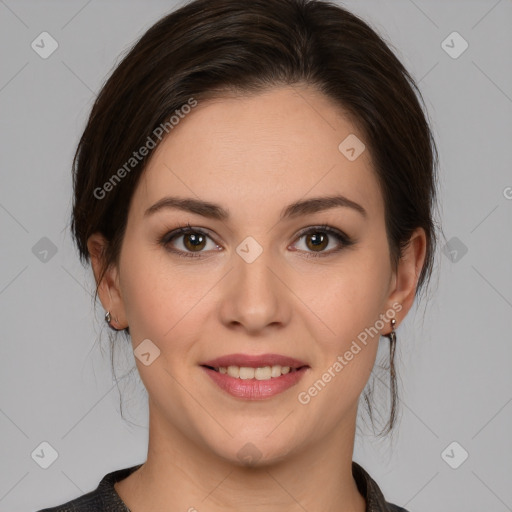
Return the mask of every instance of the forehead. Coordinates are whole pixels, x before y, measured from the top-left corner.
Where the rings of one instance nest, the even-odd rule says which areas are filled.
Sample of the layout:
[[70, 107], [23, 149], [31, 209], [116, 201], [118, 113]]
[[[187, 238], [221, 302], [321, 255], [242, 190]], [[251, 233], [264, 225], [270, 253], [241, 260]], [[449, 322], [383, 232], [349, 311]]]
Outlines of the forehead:
[[[230, 211], [262, 216], [262, 206], [266, 205], [265, 211], [279, 214], [283, 206], [309, 196], [316, 196], [342, 194], [363, 205], [370, 215], [383, 214], [382, 201], [368, 147], [352, 162], [339, 147], [346, 139], [350, 145], [364, 143], [364, 136], [349, 119], [329, 98], [310, 88], [280, 87], [255, 95], [220, 98], [201, 102], [175, 126], [154, 152], [136, 190], [133, 205], [139, 216], [148, 207], [166, 195], [193, 197], [225, 205]], [[342, 144], [343, 151], [348, 144]]]

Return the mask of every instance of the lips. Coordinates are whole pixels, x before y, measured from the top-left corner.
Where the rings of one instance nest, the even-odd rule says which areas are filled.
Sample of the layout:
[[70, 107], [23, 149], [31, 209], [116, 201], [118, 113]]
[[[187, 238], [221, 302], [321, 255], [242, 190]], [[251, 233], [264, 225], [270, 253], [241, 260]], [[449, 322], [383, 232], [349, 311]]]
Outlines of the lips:
[[200, 364], [203, 366], [214, 368], [234, 366], [243, 367], [255, 368], [278, 365], [283, 367], [288, 366], [292, 369], [298, 369], [304, 367], [310, 367], [307, 363], [298, 359], [282, 355], [276, 354], [250, 355], [244, 354], [230, 354], [206, 361]]

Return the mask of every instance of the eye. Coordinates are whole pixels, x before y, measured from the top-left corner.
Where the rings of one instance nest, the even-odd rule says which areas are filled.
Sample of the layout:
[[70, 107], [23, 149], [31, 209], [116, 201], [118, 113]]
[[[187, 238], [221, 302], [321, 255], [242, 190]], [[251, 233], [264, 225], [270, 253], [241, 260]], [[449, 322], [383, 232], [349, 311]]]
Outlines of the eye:
[[[342, 232], [327, 225], [322, 225], [307, 228], [298, 234], [298, 240], [305, 238], [305, 249], [299, 249], [305, 253], [309, 253], [307, 257], [325, 257], [341, 251], [342, 249], [352, 245], [356, 242]], [[219, 250], [219, 245], [213, 242], [210, 236], [199, 228], [193, 228], [188, 224], [165, 234], [159, 241], [167, 250], [181, 257], [204, 257], [202, 253], [208, 252], [207, 248], [208, 240], [211, 240], [213, 246], [209, 250]], [[332, 239], [336, 242], [331, 250], [325, 251], [331, 244]], [[175, 241], [182, 239], [179, 243]]]
[[[199, 229], [192, 228], [189, 223], [186, 226], [182, 226], [166, 234], [159, 241], [165, 248], [181, 257], [201, 257], [201, 254], [207, 245], [208, 239], [212, 240], [207, 234]], [[176, 240], [178, 240], [182, 238], [181, 242], [176, 244], [178, 248], [172, 247]], [[219, 247], [217, 244], [213, 243], [213, 250]]]
[[[327, 225], [322, 225], [308, 228], [299, 233], [298, 238], [300, 240], [305, 238], [305, 242], [304, 244], [306, 253], [310, 252], [307, 257], [323, 257], [331, 255], [340, 251], [344, 248], [352, 245], [356, 242], [353, 240], [344, 233]], [[323, 250], [330, 246], [331, 239], [335, 240], [334, 249], [327, 251]]]

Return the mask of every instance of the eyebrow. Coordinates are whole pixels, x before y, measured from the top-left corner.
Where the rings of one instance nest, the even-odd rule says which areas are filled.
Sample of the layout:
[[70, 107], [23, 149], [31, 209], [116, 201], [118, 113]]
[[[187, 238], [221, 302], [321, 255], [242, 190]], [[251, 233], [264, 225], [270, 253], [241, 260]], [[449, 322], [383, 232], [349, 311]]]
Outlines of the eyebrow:
[[[177, 209], [200, 215], [212, 219], [223, 221], [229, 219], [229, 211], [225, 209], [221, 206], [211, 202], [190, 198], [183, 198], [170, 196], [166, 196], [159, 200], [145, 211], [144, 217], [147, 217], [155, 213], [164, 209]], [[335, 195], [333, 196], [317, 197], [299, 201], [293, 203], [284, 208], [281, 213], [280, 220], [288, 219], [310, 214], [338, 207], [345, 207], [350, 208], [358, 212], [365, 218], [367, 218], [367, 212], [361, 205], [353, 201], [342, 195]]]

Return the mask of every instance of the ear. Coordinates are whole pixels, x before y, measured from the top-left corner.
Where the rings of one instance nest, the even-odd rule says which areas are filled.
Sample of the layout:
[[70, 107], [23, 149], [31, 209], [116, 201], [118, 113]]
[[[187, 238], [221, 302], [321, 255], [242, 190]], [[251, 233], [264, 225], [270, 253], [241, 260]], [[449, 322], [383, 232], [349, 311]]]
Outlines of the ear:
[[426, 235], [423, 228], [416, 228], [410, 238], [408, 245], [404, 248], [402, 257], [399, 261], [394, 281], [392, 285], [388, 299], [389, 307], [396, 303], [401, 304], [402, 308], [396, 318], [397, 322], [397, 328], [401, 321], [407, 314], [413, 304], [419, 276], [425, 260], [426, 252]]
[[124, 302], [122, 296], [119, 284], [119, 276], [117, 266], [111, 265], [106, 271], [100, 283], [99, 281], [101, 270], [104, 264], [104, 255], [108, 242], [102, 234], [98, 233], [94, 233], [88, 238], [87, 245], [91, 260], [93, 271], [98, 289], [98, 295], [103, 306], [106, 311], [110, 311], [112, 319], [110, 324], [117, 329], [123, 329], [127, 327]]

